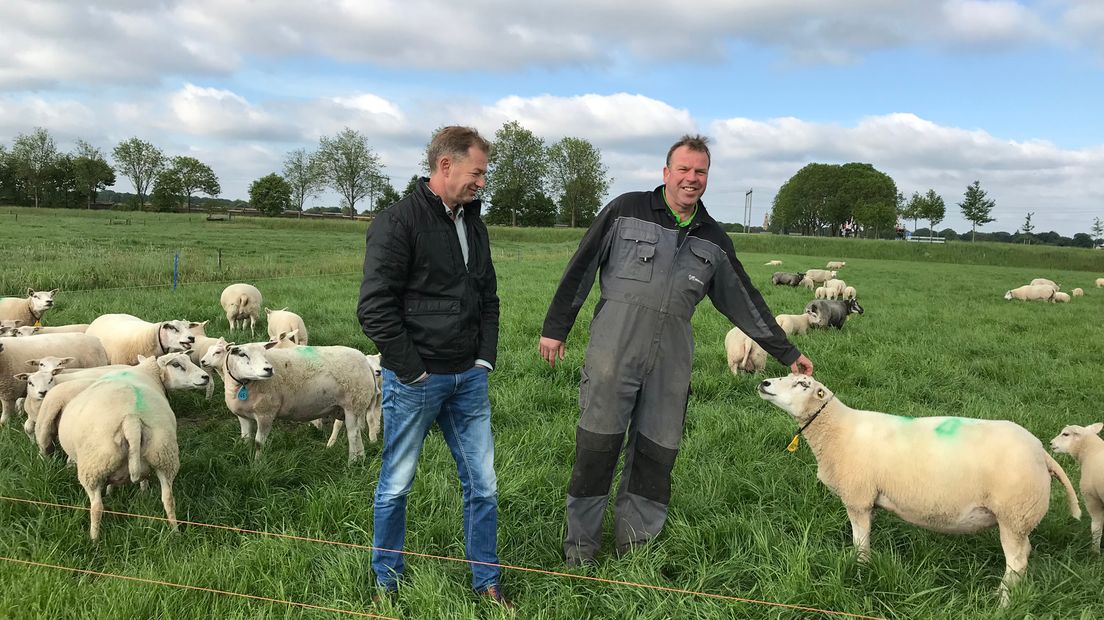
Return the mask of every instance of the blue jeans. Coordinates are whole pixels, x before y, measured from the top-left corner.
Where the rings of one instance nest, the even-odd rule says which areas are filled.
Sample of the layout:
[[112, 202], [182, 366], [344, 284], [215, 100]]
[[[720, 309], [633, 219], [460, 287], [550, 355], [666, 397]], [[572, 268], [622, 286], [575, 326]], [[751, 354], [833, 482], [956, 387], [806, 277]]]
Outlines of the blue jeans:
[[[450, 374], [431, 374], [425, 379], [412, 385], [401, 384], [394, 373], [386, 368], [382, 369], [383, 448], [380, 479], [375, 492], [372, 566], [378, 586], [394, 591], [405, 570], [402, 551], [405, 538], [407, 497], [412, 487], [418, 460], [428, 431], [436, 421], [455, 460], [463, 494], [463, 512], [466, 560], [497, 564], [497, 484], [493, 464], [493, 442], [491, 430], [487, 370], [475, 367], [462, 373]], [[479, 592], [499, 582], [500, 569], [496, 566], [472, 563], [472, 588]]]

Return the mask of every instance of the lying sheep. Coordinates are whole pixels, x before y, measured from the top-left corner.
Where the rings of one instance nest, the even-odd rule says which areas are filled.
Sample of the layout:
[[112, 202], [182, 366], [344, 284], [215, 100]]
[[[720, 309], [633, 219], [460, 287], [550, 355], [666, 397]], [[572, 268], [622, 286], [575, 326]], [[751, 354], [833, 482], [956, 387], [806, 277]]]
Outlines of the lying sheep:
[[255, 428], [254, 444], [258, 458], [276, 417], [306, 421], [343, 414], [349, 445], [349, 462], [356, 462], [364, 457], [361, 431], [367, 424], [370, 441], [376, 442], [381, 419], [372, 407], [378, 388], [379, 380], [365, 355], [355, 349], [339, 346], [313, 347], [296, 346], [288, 349], [276, 349], [273, 342], [234, 345], [223, 340], [209, 351], [203, 362], [204, 367], [217, 369], [223, 378], [225, 402], [232, 413], [239, 418], [242, 439], [248, 440]]
[[1069, 454], [1079, 462], [1081, 471], [1080, 489], [1091, 518], [1091, 530], [1092, 548], [1095, 553], [1101, 554], [1102, 531], [1104, 531], [1104, 440], [1099, 436], [1104, 424], [1097, 423], [1086, 427], [1072, 425], [1064, 427], [1060, 434], [1051, 440], [1051, 447], [1055, 452]]
[[1006, 292], [1004, 296], [1005, 301], [1014, 299], [1028, 301], [1053, 301], [1056, 289], [1048, 285], [1024, 285]]
[[1058, 303], [1067, 303], [1071, 300], [1071, 296], [1064, 292], [1055, 292], [1054, 296], [1052, 301]]
[[157, 323], [151, 323], [129, 314], [107, 314], [96, 318], [89, 326], [85, 333], [100, 339], [112, 364], [135, 364], [138, 356], [155, 357], [170, 352], [188, 351], [196, 339], [191, 329], [200, 325], [199, 323], [177, 320], [164, 321]]
[[1098, 278], [1095, 280], [1095, 284], [1097, 288], [1104, 287], [1104, 278]]
[[846, 265], [846, 262], [838, 261], [830, 261], [826, 264], [826, 268], [830, 270], [841, 269]]
[[1082, 288], [1074, 288], [1071, 292], [1072, 296], [1075, 297], [1079, 297], [1084, 296], [1084, 292]]
[[849, 300], [857, 299], [857, 293], [856, 289], [852, 286], [845, 287], [842, 295], [842, 299]]
[[67, 366], [85, 368], [106, 365], [109, 360], [103, 346], [97, 338], [84, 334], [50, 334], [28, 338], [7, 338], [0, 340], [0, 421], [0, 425], [5, 424], [16, 408], [16, 400], [24, 396], [26, 392], [26, 383], [13, 376], [27, 369], [27, 362], [50, 356], [74, 358]]
[[15, 328], [23, 326], [23, 320], [0, 319], [0, 328]]
[[766, 369], [767, 355], [765, 350], [737, 327], [733, 327], [725, 336], [725, 347], [728, 366], [734, 375], [738, 375], [740, 371], [752, 373]]
[[286, 307], [280, 310], [272, 310], [265, 308], [268, 335], [270, 339], [275, 338], [282, 332], [297, 332], [292, 340], [295, 344], [304, 345], [308, 345], [308, 333], [302, 318], [298, 314], [288, 311]]
[[52, 308], [54, 304], [54, 296], [59, 289], [54, 289], [50, 291], [34, 291], [28, 287], [28, 298], [12, 298], [8, 297], [0, 298], [0, 320], [15, 321], [20, 321], [20, 325], [41, 325], [41, 319], [45, 312]]
[[224, 310], [231, 330], [237, 329], [240, 321], [241, 329], [245, 328], [245, 320], [249, 321], [251, 336], [254, 332], [254, 327], [262, 306], [262, 297], [260, 291], [253, 285], [242, 283], [238, 283], [225, 287], [220, 296], [220, 304]]
[[772, 276], [772, 284], [776, 285], [799, 286], [804, 278], [804, 274], [800, 273], [780, 272], [775, 272]]
[[815, 300], [808, 303], [805, 308], [805, 312], [811, 316], [811, 324], [820, 328], [835, 327], [841, 330], [848, 316], [855, 313], [863, 314], [864, 310], [855, 299], [847, 300]]
[[807, 314], [799, 314], [795, 315], [787, 314], [781, 314], [775, 316], [776, 321], [787, 335], [802, 335], [806, 333], [810, 327], [811, 323], [811, 316]]
[[179, 451], [176, 436], [176, 419], [166, 396], [166, 389], [205, 386], [211, 378], [191, 362], [184, 353], [173, 353], [155, 359], [143, 357], [135, 367], [106, 374], [90, 384], [68, 401], [58, 423], [58, 440], [63, 449], [76, 464], [78, 480], [89, 496], [91, 507], [90, 538], [98, 539], [103, 510], [102, 495], [106, 485], [142, 481], [152, 471], [157, 475], [161, 488], [161, 498], [170, 524], [175, 531], [177, 526], [172, 485], [179, 468]]
[[1053, 287], [1055, 291], [1060, 290], [1060, 286], [1051, 280], [1043, 278], [1036, 278], [1031, 281], [1028, 285], [1035, 286], [1044, 285]]
[[11, 334], [18, 337], [59, 333], [85, 333], [89, 324], [69, 324], [71, 325], [51, 326], [25, 326], [13, 328], [15, 333]]
[[779, 266], [783, 264], [784, 263], [780, 260], [774, 259], [776, 260], [771, 260], [764, 264], [764, 266]]
[[807, 277], [811, 279], [816, 284], [823, 284], [836, 277], [836, 271], [817, 269], [811, 269], [805, 272]]
[[843, 292], [847, 285], [844, 280], [834, 278], [827, 281], [824, 286], [828, 299], [835, 299], [843, 297]]
[[948, 417], [911, 418], [849, 408], [819, 382], [803, 374], [764, 380], [759, 387], [759, 396], [788, 413], [798, 425], [818, 462], [818, 479], [841, 498], [847, 512], [860, 561], [869, 560], [871, 521], [875, 507], [883, 508], [916, 525], [944, 533], [971, 533], [998, 525], [1007, 567], [999, 589], [1002, 607], [1009, 603], [1009, 590], [1025, 571], [1031, 547], [1028, 537], [1049, 509], [1050, 476], [1057, 477], [1065, 489], [1071, 515], [1081, 518], [1077, 497], [1064, 471], [1029, 431], [1012, 422]]

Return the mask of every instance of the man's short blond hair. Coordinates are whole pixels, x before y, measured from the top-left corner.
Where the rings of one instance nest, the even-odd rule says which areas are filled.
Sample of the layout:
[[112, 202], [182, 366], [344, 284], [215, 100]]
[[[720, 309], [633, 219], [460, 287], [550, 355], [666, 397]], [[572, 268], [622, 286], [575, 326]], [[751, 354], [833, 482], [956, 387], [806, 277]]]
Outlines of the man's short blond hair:
[[478, 133], [475, 128], [460, 126], [447, 126], [438, 130], [433, 136], [427, 150], [428, 167], [431, 174], [436, 170], [438, 160], [443, 156], [449, 156], [454, 159], [463, 159], [468, 156], [470, 148], [475, 147], [481, 150], [489, 156], [491, 149], [491, 144]]
[[692, 151], [705, 153], [711, 165], [711, 155], [708, 146], [709, 138], [699, 134], [685, 134], [674, 144], [669, 149], [666, 159], [666, 164], [669, 168], [673, 153], [679, 148], [684, 146]]

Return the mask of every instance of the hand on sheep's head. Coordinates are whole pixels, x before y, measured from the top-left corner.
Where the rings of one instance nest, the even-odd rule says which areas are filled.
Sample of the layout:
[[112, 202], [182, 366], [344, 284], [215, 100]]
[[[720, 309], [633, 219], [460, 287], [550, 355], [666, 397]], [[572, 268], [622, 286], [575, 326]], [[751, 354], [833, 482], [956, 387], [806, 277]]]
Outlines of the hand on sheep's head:
[[810, 376], [812, 375], [814, 366], [810, 359], [803, 354], [800, 355], [800, 356], [790, 367], [792, 373]]

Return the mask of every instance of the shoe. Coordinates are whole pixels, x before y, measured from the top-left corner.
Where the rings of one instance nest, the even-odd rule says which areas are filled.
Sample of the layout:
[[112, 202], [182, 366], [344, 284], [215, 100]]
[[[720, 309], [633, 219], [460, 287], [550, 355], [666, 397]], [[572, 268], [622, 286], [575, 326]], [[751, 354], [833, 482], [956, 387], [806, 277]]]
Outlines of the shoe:
[[516, 609], [516, 605], [506, 596], [499, 585], [492, 585], [478, 593], [480, 597], [485, 598], [507, 609], [511, 610]]
[[383, 587], [377, 587], [375, 592], [372, 596], [372, 601], [373, 605], [395, 604], [398, 599], [398, 592], [395, 590]]
[[595, 566], [597, 562], [594, 558], [588, 557], [570, 556], [565, 559], [565, 564], [567, 568], [572, 569]]

